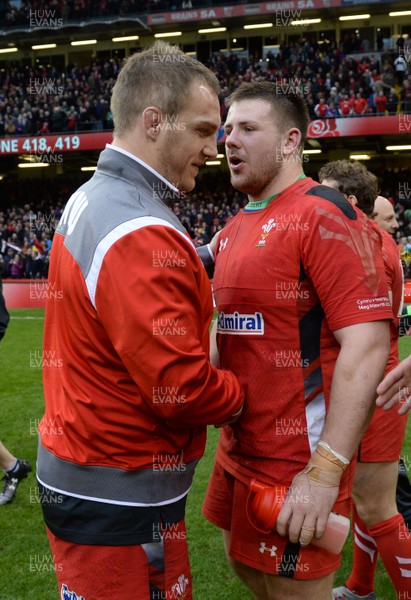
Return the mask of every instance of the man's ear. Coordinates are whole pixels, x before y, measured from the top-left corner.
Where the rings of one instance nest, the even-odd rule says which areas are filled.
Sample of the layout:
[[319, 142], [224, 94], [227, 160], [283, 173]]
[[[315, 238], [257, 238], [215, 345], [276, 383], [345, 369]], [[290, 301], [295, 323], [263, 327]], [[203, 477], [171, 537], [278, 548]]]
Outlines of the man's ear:
[[160, 129], [162, 111], [158, 107], [150, 106], [145, 109], [142, 114], [142, 121], [144, 129], [146, 136], [155, 141], [158, 137], [161, 127]]
[[283, 138], [283, 146], [282, 150], [284, 155], [289, 156], [298, 150], [301, 142], [301, 133], [299, 129], [294, 127], [287, 130]]
[[358, 202], [358, 201], [355, 195], [351, 194], [347, 195], [349, 196], [346, 196], [348, 201], [354, 206], [357, 206]]

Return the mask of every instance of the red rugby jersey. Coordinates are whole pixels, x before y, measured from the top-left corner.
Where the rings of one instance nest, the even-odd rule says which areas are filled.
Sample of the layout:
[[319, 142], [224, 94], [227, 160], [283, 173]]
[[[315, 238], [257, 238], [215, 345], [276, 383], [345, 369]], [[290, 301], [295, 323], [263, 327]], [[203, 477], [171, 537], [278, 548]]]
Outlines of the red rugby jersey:
[[399, 362], [398, 345], [398, 324], [402, 309], [403, 300], [404, 282], [403, 273], [398, 246], [390, 235], [385, 231], [380, 228], [378, 228], [382, 236], [382, 240], [383, 244], [382, 248], [388, 289], [392, 294], [392, 301], [393, 319], [390, 323], [390, 353], [387, 365], [386, 373], [393, 369]]
[[[295, 475], [305, 467], [323, 429], [333, 370], [339, 347], [332, 331], [358, 323], [392, 318], [381, 251], [381, 237], [365, 215], [350, 205], [343, 195], [308, 178], [304, 178], [291, 185], [260, 210], [247, 213], [247, 207], [226, 226], [219, 239], [214, 280], [214, 290], [218, 312], [218, 343], [222, 368], [233, 370], [247, 394], [243, 413], [236, 423], [222, 430], [219, 451], [233, 459], [237, 464], [253, 468], [274, 483], [289, 485]], [[347, 496], [348, 469], [341, 484], [340, 497]]]

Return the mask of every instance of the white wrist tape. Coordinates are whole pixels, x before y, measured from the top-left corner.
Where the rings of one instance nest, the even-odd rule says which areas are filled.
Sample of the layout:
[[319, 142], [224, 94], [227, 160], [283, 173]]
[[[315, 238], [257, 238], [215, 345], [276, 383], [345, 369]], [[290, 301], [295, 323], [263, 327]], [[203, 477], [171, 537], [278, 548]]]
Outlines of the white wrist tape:
[[318, 446], [320, 446], [331, 453], [343, 463], [346, 465], [350, 465], [350, 461], [346, 458], [332, 449], [329, 445], [329, 444], [321, 440], [318, 442]]

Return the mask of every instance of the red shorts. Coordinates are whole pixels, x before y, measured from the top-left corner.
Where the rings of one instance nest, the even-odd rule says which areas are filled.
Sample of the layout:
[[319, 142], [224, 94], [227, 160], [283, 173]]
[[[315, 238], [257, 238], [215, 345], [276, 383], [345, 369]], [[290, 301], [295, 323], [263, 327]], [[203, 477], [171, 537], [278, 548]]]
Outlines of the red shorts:
[[[279, 536], [276, 532], [262, 533], [251, 524], [247, 516], [247, 500], [249, 493], [248, 487], [225, 470], [220, 464], [216, 462], [209, 483], [203, 508], [203, 514], [207, 519], [220, 528], [231, 532], [231, 540], [229, 553], [232, 558], [255, 569], [275, 575], [280, 575], [298, 580], [311, 580], [327, 575], [337, 570], [341, 561], [341, 554], [337, 555], [311, 545], [303, 548], [298, 544], [293, 544], [286, 538]], [[350, 512], [350, 499], [336, 503], [334, 511], [348, 517]]]
[[58, 583], [59, 593], [62, 599], [77, 597], [78, 600], [99, 600], [103, 598], [112, 598], [116, 600], [156, 600], [176, 598], [180, 600], [192, 600], [192, 585], [186, 538], [185, 521], [180, 522], [161, 532], [164, 541], [140, 545], [110, 546], [80, 545], [57, 538], [47, 529]]
[[358, 455], [358, 462], [391, 462], [396, 461], [400, 458], [407, 421], [408, 413], [404, 415], [398, 415], [397, 411], [398, 407], [386, 411], [379, 407], [377, 407], [359, 446]]

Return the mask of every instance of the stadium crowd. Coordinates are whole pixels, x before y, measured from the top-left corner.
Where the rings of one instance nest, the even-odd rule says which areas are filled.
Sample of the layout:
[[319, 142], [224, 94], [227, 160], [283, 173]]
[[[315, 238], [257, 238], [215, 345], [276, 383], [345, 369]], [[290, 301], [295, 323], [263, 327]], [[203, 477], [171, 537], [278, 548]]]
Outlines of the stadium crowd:
[[[121, 17], [163, 10], [170, 11], [196, 7], [200, 7], [200, 2], [195, 0], [123, 0], [119, 2], [115, 0], [52, 0], [48, 2], [37, 0], [22, 0], [20, 7], [14, 2], [1, 2], [0, 7], [0, 22], [7, 26], [28, 25], [32, 13], [37, 12], [40, 18], [44, 15], [44, 11], [52, 11], [53, 18], [61, 18], [63, 22], [112, 16]], [[210, 6], [222, 3], [215, 0], [213, 2], [209, 1], [201, 4]]]
[[[5, 180], [1, 182], [1, 191], [8, 200], [9, 207], [0, 211], [0, 278], [47, 278], [49, 256], [54, 232], [67, 200], [81, 182], [75, 181], [61, 183], [53, 186], [51, 191], [49, 183], [28, 180], [10, 183]], [[179, 200], [172, 208], [188, 231], [196, 246], [208, 243], [216, 232], [222, 229], [225, 225], [246, 203], [246, 196], [230, 187], [227, 174], [219, 171], [215, 173], [206, 173], [200, 178], [194, 192], [187, 194], [182, 193]], [[411, 185], [411, 169], [395, 170], [378, 173], [382, 194], [393, 203], [399, 225], [396, 236], [400, 249], [411, 255]], [[24, 207], [19, 202], [19, 198], [25, 198]], [[406, 267], [411, 265], [409, 260]]]
[[[123, 17], [129, 15], [141, 14], [158, 11], [172, 11], [196, 8], [204, 8], [227, 4], [226, 0], [123, 0], [119, 2], [115, 0], [51, 0], [47, 1], [39, 0], [21, 0], [21, 4], [9, 0], [0, 2], [0, 23], [7, 26], [20, 25], [27, 25], [30, 19], [30, 12], [38, 11], [40, 18], [44, 10], [55, 12], [55, 18], [62, 18], [63, 22], [112, 16]], [[259, 0], [248, 0], [248, 5]]]
[[[222, 89], [222, 117], [226, 111], [224, 99], [244, 81], [277, 81], [296, 86], [305, 94], [311, 118], [381, 115], [411, 112], [411, 80], [408, 76], [408, 62], [396, 52], [369, 53], [356, 58], [351, 52], [370, 45], [354, 35], [345, 37], [340, 44], [325, 39], [322, 44], [305, 37], [290, 46], [281, 45], [278, 54], [270, 52], [264, 60], [259, 56], [244, 58], [235, 53], [226, 54], [219, 52], [211, 55], [206, 64], [219, 78]], [[110, 130], [113, 126], [110, 104], [111, 92], [123, 60], [96, 58], [86, 67], [70, 64], [63, 73], [55, 67], [40, 64], [36, 67], [12, 66], [0, 70], [0, 136], [31, 135], [66, 132]]]
[[[305, 95], [311, 119], [334, 116], [380, 115], [411, 112], [411, 76], [398, 70], [399, 52], [371, 52], [369, 41], [353, 34], [345, 36], [339, 44], [332, 40], [317, 41], [304, 37], [290, 46], [281, 45], [277, 54], [270, 52], [264, 60], [259, 56], [242, 57], [235, 53], [213, 53], [205, 64], [217, 75], [221, 85], [221, 114], [223, 121], [227, 110], [225, 99], [244, 81], [276, 81], [298, 88]], [[71, 63], [63, 73], [52, 66], [40, 65], [32, 67], [15, 65], [0, 70], [0, 136], [45, 135], [50, 133], [112, 130], [113, 124], [110, 102], [111, 93], [123, 60], [95, 58], [87, 68]], [[38, 278], [47, 276], [49, 252], [55, 227], [65, 203], [74, 189], [66, 183], [53, 192], [53, 201], [46, 184], [19, 182], [17, 187], [3, 180], [2, 185], [11, 207], [0, 213], [0, 276]], [[197, 245], [209, 242], [212, 237], [244, 204], [244, 198], [228, 186], [226, 174], [208, 175], [200, 180], [195, 192], [173, 208]], [[404, 249], [411, 234], [411, 204], [407, 193], [401, 192], [401, 184], [410, 180], [409, 173], [379, 174], [383, 194], [392, 199], [400, 222], [398, 236]], [[57, 10], [69, 7], [79, 10], [95, 10], [96, 2], [56, 2], [49, 5]], [[22, 10], [39, 8], [39, 2], [22, 2]], [[120, 4], [129, 8], [142, 2]], [[26, 205], [21, 209], [19, 198], [25, 198]], [[108, 0], [107, 11], [112, 6]]]

